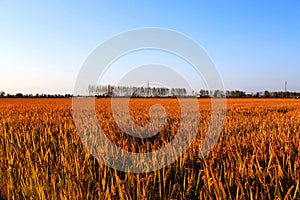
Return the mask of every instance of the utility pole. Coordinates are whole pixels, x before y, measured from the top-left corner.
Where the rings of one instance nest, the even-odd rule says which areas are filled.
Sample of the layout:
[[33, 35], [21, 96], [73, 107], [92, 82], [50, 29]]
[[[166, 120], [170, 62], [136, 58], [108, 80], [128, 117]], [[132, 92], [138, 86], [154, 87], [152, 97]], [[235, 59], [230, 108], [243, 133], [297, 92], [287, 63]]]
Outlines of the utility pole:
[[285, 81], [285, 92], [287, 92], [287, 81]]

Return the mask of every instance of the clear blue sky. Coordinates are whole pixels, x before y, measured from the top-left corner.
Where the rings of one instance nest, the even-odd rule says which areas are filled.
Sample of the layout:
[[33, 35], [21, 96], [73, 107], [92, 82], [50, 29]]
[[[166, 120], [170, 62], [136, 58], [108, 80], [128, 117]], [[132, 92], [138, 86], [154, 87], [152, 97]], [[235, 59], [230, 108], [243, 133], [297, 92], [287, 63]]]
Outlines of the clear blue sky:
[[288, 89], [294, 91], [300, 91], [300, 1], [184, 1], [177, 3], [173, 1], [61, 1], [18, 1], [0, 0], [0, 89], [8, 93], [72, 93], [77, 74], [82, 64], [89, 54], [102, 42], [114, 35], [134, 28], [145, 27], [160, 27], [176, 30], [192, 38], [204, 47], [218, 68], [222, 76], [226, 89], [240, 89], [249, 92], [269, 90], [284, 90], [284, 81], [288, 81]]

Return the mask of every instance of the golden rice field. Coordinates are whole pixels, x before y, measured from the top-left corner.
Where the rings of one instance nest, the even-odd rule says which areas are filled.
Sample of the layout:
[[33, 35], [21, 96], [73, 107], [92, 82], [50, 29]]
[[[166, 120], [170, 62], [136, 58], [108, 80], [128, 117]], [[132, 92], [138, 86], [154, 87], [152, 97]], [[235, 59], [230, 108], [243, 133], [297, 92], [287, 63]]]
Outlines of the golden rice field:
[[[292, 99], [227, 99], [227, 106], [226, 121], [218, 143], [212, 151], [204, 158], [200, 158], [198, 154], [210, 120], [210, 99], [198, 99], [201, 110], [200, 123], [197, 136], [188, 151], [175, 162], [164, 168], [153, 172], [136, 174], [127, 172], [121, 172], [108, 167], [97, 161], [84, 147], [80, 140], [75, 128], [72, 116], [72, 99], [0, 99], [0, 199], [154, 199], [300, 199], [300, 100]], [[130, 113], [134, 121], [143, 127], [149, 123], [149, 117], [148, 112], [151, 105], [159, 103], [165, 107], [168, 117], [162, 130], [155, 136], [148, 139], [142, 139], [129, 136], [118, 128], [111, 113], [110, 99], [96, 99], [96, 107], [98, 120], [107, 137], [116, 145], [128, 151], [137, 152], [145, 152], [157, 150], [167, 143], [176, 135], [180, 122], [179, 102], [175, 99], [130, 99]], [[194, 110], [190, 110], [187, 114], [192, 118]], [[185, 99], [188, 105], [189, 99]]]

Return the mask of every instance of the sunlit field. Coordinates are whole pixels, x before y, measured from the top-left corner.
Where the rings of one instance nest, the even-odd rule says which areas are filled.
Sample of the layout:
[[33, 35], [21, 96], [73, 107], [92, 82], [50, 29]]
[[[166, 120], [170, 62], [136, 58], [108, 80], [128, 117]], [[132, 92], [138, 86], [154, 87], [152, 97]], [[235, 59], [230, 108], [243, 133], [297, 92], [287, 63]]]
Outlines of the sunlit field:
[[[0, 99], [0, 199], [277, 199], [300, 199], [300, 100], [294, 99], [227, 99], [227, 106], [226, 121], [218, 143], [206, 157], [202, 158], [198, 156], [201, 145], [209, 124], [211, 113], [210, 99], [198, 99], [199, 106], [201, 110], [200, 123], [197, 135], [189, 150], [172, 164], [157, 171], [139, 174], [120, 172], [104, 165], [92, 156], [85, 148], [81, 142], [75, 127], [72, 116], [72, 99]], [[142, 126], [149, 124], [149, 108], [155, 104], [161, 104], [165, 109], [168, 116], [163, 128], [156, 136], [148, 139], [141, 139], [130, 136], [120, 130], [116, 124], [112, 115], [110, 99], [96, 99], [97, 117], [102, 128], [107, 137], [116, 145], [128, 151], [135, 152], [145, 152], [154, 151], [171, 141], [176, 134], [180, 123], [180, 105], [176, 99], [130, 99], [130, 113], [134, 122]], [[187, 114], [192, 118], [195, 111], [190, 109]]]

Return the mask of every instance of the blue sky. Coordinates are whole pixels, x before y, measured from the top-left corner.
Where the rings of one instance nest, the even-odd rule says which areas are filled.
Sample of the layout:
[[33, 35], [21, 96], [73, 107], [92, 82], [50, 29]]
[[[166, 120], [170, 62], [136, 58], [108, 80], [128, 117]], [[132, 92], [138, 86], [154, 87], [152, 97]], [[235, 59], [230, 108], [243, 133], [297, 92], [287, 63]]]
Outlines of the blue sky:
[[223, 78], [225, 89], [239, 89], [251, 92], [269, 90], [284, 90], [284, 81], [288, 81], [288, 89], [294, 91], [300, 91], [300, 1], [184, 1], [180, 2], [170, 1], [41, 1], [16, 1], [0, 0], [0, 89], [8, 93], [72, 93], [76, 78], [81, 66], [90, 53], [100, 44], [111, 37], [121, 32], [140, 27], [160, 27], [178, 31], [190, 37], [203, 46], [216, 65]]

